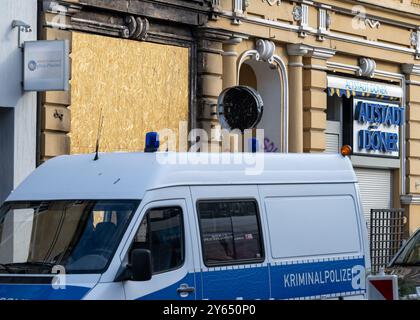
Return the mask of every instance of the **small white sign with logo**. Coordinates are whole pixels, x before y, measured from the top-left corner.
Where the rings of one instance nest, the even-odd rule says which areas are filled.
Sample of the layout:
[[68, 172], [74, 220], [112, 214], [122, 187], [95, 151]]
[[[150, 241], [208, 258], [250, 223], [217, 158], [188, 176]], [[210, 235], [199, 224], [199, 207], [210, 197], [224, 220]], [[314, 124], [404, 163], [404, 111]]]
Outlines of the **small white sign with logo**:
[[65, 91], [69, 90], [69, 43], [66, 39], [62, 41], [37, 41], [25, 42], [24, 51], [24, 91]]

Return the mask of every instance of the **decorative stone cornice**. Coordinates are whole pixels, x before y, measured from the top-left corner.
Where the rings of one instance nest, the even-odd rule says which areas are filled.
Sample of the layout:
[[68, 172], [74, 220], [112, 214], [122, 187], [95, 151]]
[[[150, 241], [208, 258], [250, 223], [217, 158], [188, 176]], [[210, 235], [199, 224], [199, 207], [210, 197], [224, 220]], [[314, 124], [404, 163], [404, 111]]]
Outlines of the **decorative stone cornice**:
[[420, 64], [402, 64], [401, 69], [402, 72], [407, 75], [416, 75], [420, 76]]
[[325, 40], [325, 35], [329, 33], [330, 27], [332, 23], [332, 19], [331, 14], [328, 9], [324, 7], [320, 7], [318, 10], [318, 33], [317, 38], [320, 42]]
[[238, 54], [234, 49], [234, 47], [241, 43], [243, 39], [239, 37], [233, 37], [223, 42], [224, 46], [223, 47], [224, 49], [223, 56], [238, 56]]
[[416, 54], [415, 55], [417, 60], [420, 59], [420, 31], [417, 27], [417, 30], [413, 31], [410, 35], [410, 42], [412, 46], [416, 50]]
[[[238, 62], [238, 72], [241, 65], [246, 59], [250, 58], [256, 61], [263, 61], [268, 63], [272, 65], [282, 65], [283, 63], [280, 58], [276, 54], [276, 46], [274, 42], [269, 40], [261, 39], [256, 39], [256, 49], [247, 51], [242, 54]], [[239, 73], [238, 76], [239, 79]]]
[[232, 32], [226, 32], [221, 30], [209, 28], [198, 28], [195, 32], [195, 36], [200, 39], [210, 40], [213, 41], [222, 42], [229, 41], [233, 36]]
[[359, 70], [358, 74], [359, 76], [363, 76], [373, 78], [375, 74], [376, 70], [376, 65], [377, 67], [375, 60], [368, 58], [364, 58], [364, 57], [359, 59]]
[[260, 59], [267, 62], [271, 64], [274, 62], [274, 58], [276, 47], [274, 43], [274, 42], [268, 40], [258, 39], [256, 42], [256, 49], [259, 55]]
[[209, 2], [211, 12], [210, 19], [213, 20], [218, 20], [218, 15], [222, 12], [221, 3], [220, 5], [220, 0], [207, 0], [208, 4]]
[[298, 4], [295, 5], [293, 9], [292, 13], [294, 20], [298, 23], [299, 27], [299, 36], [303, 38], [307, 36], [307, 32], [310, 30], [309, 25], [309, 7], [308, 3], [304, 3], [302, 0], [302, 3]]
[[311, 57], [324, 60], [328, 60], [329, 59], [335, 55], [336, 51], [328, 48], [313, 47], [308, 45], [302, 44], [289, 44], [287, 47], [287, 51], [290, 56], [298, 56]]
[[281, 0], [263, 0], [263, 2], [265, 2], [269, 4], [270, 6], [274, 6], [275, 5], [280, 6], [281, 4]]
[[311, 50], [312, 52], [312, 47], [302, 44], [289, 44], [288, 46], [287, 44], [287, 49], [288, 55], [293, 56], [304, 56], [308, 55]]
[[317, 58], [320, 59], [327, 60], [335, 56], [336, 52], [336, 51], [331, 49], [325, 48], [318, 48], [314, 47], [312, 52], [308, 55], [311, 57]]
[[149, 21], [145, 18], [130, 16], [129, 16], [124, 20], [127, 24], [127, 29], [125, 29], [124, 36], [127, 38], [135, 39], [140, 40], [146, 40], [147, 38], [150, 25], [149, 26]]
[[55, 13], [62, 13], [68, 15], [68, 14], [72, 14], [80, 12], [82, 8], [82, 6], [76, 3], [70, 3], [66, 2], [58, 3], [57, 1], [51, 0], [44, 0], [42, 3], [42, 10], [47, 11]]
[[404, 205], [420, 205], [420, 195], [415, 195], [409, 194], [411, 195], [404, 195], [400, 197], [401, 203]]
[[[220, 30], [208, 28], [198, 28], [195, 32], [195, 37], [199, 40], [198, 45], [198, 50], [203, 52], [207, 52], [220, 54], [224, 54], [224, 52], [221, 48], [221, 45], [226, 44], [236, 44], [234, 43], [241, 40], [238, 39], [248, 39], [248, 37], [244, 37], [231, 32], [228, 32]], [[220, 44], [220, 48], [218, 47]]]
[[45, 20], [45, 26], [54, 28], [74, 30], [86, 32], [92, 32], [125, 38], [140, 40], [147, 40], [149, 28], [150, 27], [148, 19], [135, 15], [126, 15], [115, 12], [108, 12], [94, 13], [88, 10], [84, 10], [84, 4], [71, 3], [45, 0], [42, 7], [43, 13], [47, 13], [52, 17]]
[[243, 40], [243, 38], [239, 37], [233, 37], [229, 39], [225, 41], [224, 40], [224, 44], [232, 45], [236, 45], [241, 43]]
[[216, 11], [220, 11], [221, 9], [221, 0], [206, 0], [206, 2], [208, 2], [211, 8]]

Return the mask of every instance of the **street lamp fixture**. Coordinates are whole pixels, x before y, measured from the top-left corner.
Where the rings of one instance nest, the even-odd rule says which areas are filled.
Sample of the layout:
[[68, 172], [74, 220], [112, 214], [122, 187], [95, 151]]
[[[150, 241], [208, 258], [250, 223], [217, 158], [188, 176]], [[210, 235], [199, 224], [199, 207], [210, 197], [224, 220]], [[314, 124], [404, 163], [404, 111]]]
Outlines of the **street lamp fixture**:
[[18, 20], [13, 20], [12, 25], [12, 29], [17, 28], [18, 28], [18, 46], [19, 48], [23, 48], [21, 41], [21, 32], [29, 33], [32, 32], [32, 27], [28, 24], [22, 21]]

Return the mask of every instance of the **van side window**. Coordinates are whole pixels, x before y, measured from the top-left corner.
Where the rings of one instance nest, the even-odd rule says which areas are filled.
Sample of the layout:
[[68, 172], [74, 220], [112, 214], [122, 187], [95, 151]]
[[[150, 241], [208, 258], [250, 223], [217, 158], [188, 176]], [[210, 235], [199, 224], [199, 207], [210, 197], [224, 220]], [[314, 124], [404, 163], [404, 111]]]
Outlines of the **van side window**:
[[207, 266], [223, 265], [230, 264], [261, 262], [264, 258], [258, 214], [256, 201], [239, 200], [237, 201], [199, 201], [198, 206], [204, 261]]
[[133, 249], [147, 249], [151, 251], [152, 255], [153, 272], [154, 274], [172, 270], [182, 266], [184, 262], [184, 235], [183, 228], [182, 209], [177, 206], [172, 208], [163, 208], [153, 209], [149, 211], [143, 220], [137, 233], [134, 240]]

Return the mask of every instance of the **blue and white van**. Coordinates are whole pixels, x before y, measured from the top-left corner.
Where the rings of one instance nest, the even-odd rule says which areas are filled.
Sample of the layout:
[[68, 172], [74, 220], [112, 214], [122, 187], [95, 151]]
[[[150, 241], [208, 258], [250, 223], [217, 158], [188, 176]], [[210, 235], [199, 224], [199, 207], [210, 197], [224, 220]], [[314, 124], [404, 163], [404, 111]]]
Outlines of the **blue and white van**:
[[[0, 299], [87, 299], [175, 299], [184, 300], [207, 299], [211, 300], [296, 299], [366, 299], [366, 277], [371, 271], [366, 225], [363, 216], [356, 177], [349, 159], [340, 155], [161, 153], [100, 154], [96, 162], [91, 155], [62, 156], [46, 162], [24, 181], [9, 197], [0, 209]], [[260, 172], [249, 171], [250, 165], [259, 162]]]

